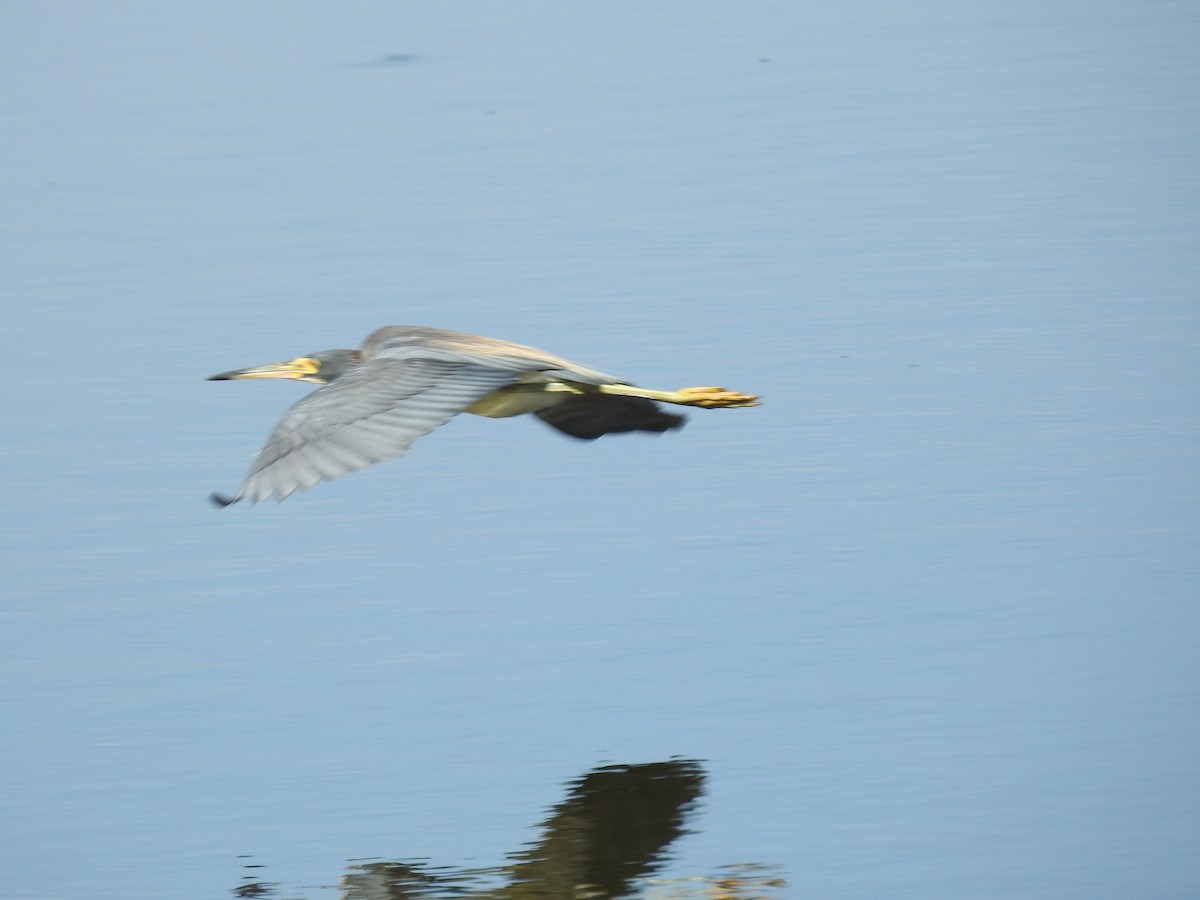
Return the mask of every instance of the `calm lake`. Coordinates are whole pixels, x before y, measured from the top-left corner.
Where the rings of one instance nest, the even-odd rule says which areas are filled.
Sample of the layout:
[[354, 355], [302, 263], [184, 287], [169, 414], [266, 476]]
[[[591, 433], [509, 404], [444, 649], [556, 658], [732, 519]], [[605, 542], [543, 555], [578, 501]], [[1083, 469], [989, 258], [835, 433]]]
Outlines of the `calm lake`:
[[[11, 5], [0, 38], [0, 289], [6, 325], [0, 662], [1, 896], [15, 900], [502, 898], [1179, 898], [1200, 895], [1200, 14], [1195, 3], [582, 2], [117, 3]], [[412, 455], [271, 504], [215, 509], [207, 494], [234, 491], [276, 420], [312, 387], [284, 381], [208, 382], [210, 374], [348, 346], [388, 323], [440, 326], [530, 344], [655, 389], [715, 384], [764, 396], [761, 408], [693, 412], [684, 431], [575, 442], [531, 419], [458, 418], [417, 442]]]

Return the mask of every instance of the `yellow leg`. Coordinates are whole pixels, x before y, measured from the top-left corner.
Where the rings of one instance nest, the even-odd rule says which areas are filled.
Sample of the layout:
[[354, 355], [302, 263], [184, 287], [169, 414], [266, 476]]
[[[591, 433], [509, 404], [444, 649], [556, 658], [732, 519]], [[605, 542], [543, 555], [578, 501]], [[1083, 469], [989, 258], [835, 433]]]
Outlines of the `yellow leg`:
[[[720, 387], [693, 387], [672, 391], [660, 391], [622, 383], [594, 384], [564, 380], [548, 382], [523, 382], [510, 385], [495, 392], [490, 396], [535, 393], [565, 393], [578, 394], [597, 393], [642, 398], [665, 403], [706, 408], [736, 408], [760, 405], [757, 395], [746, 395]], [[467, 410], [474, 413], [475, 407]], [[509, 416], [514, 413], [502, 413]]]
[[759, 405], [757, 395], [746, 395], [720, 387], [691, 387], [673, 391], [660, 391], [623, 384], [604, 384], [597, 387], [601, 393], [644, 398], [672, 404], [708, 408], [739, 408]]

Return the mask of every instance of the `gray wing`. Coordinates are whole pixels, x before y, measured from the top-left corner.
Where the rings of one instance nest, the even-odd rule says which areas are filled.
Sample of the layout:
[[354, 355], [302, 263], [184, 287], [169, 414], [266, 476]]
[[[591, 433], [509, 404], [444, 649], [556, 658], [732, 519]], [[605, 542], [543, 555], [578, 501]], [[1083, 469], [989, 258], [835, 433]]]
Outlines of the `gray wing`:
[[259, 452], [239, 492], [229, 502], [247, 498], [256, 503], [272, 495], [282, 501], [294, 492], [405, 454], [415, 440], [443, 424], [488, 393], [517, 379], [514, 372], [460, 361], [384, 358], [373, 359], [295, 403], [279, 422], [267, 443]]
[[589, 368], [535, 348], [506, 341], [442, 329], [414, 326], [389, 326], [380, 329], [368, 336], [363, 347], [363, 356], [368, 359], [384, 356], [395, 358], [414, 358], [460, 363], [477, 363], [484, 358], [489, 368], [504, 369], [517, 374], [532, 371], [543, 371], [549, 375], [592, 384], [625, 383], [624, 379]]

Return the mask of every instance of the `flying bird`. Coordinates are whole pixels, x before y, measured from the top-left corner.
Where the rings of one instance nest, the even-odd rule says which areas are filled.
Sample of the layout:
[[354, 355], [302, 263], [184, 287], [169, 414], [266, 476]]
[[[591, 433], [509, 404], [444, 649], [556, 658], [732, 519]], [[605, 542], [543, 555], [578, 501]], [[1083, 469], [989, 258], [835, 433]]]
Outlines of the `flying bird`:
[[248, 498], [253, 504], [273, 496], [282, 501], [295, 492], [407, 453], [413, 442], [463, 412], [499, 419], [529, 413], [575, 439], [591, 440], [610, 433], [641, 431], [660, 433], [682, 427], [686, 417], [663, 411], [658, 403], [707, 408], [734, 408], [758, 405], [758, 397], [715, 387], [693, 387], [670, 392], [646, 389], [531, 347], [448, 330], [414, 326], [388, 326], [371, 333], [360, 348], [328, 350], [279, 363], [217, 374], [208, 380], [284, 378], [324, 385], [291, 406], [256, 457], [240, 489], [234, 496], [211, 495], [220, 507]]

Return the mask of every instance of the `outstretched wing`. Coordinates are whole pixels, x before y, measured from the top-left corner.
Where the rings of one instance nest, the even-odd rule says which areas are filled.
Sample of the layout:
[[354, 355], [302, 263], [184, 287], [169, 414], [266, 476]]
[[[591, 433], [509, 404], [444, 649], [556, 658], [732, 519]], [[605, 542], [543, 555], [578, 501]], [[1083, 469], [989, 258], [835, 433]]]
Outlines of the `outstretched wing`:
[[491, 368], [462, 360], [439, 360], [386, 357], [374, 358], [295, 403], [277, 425], [266, 445], [260, 450], [239, 492], [227, 502], [248, 499], [256, 503], [273, 495], [281, 501], [293, 493], [406, 453], [413, 442], [446, 422], [489, 393], [516, 380], [520, 373], [508, 368]]

